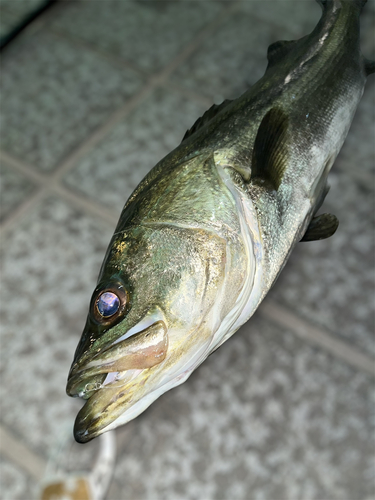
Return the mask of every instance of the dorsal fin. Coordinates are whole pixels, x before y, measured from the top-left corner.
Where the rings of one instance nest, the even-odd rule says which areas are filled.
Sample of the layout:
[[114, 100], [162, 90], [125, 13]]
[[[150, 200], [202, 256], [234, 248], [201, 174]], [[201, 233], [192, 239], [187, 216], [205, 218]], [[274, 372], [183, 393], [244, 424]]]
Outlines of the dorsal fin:
[[269, 63], [268, 66], [269, 67], [278, 62], [286, 55], [292, 50], [297, 42], [295, 41], [278, 41], [268, 46], [267, 57]]
[[318, 240], [325, 239], [333, 235], [336, 231], [338, 227], [339, 223], [337, 217], [332, 214], [326, 213], [321, 215], [314, 217], [311, 221], [301, 241], [314, 241]]
[[258, 181], [278, 191], [288, 160], [289, 152], [286, 140], [288, 125], [288, 118], [284, 111], [280, 108], [271, 108], [264, 117], [259, 127], [254, 144], [251, 171], [251, 181]]
[[219, 105], [214, 104], [199, 118], [197, 120], [189, 130], [185, 134], [182, 140], [182, 142], [193, 134], [199, 129], [203, 127], [213, 118], [224, 108], [229, 105], [233, 100], [225, 100]]

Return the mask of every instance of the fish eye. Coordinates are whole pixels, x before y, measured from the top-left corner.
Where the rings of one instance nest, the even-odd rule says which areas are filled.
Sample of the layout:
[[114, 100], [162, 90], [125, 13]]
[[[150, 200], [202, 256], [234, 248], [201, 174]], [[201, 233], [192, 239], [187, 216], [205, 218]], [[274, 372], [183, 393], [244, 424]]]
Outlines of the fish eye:
[[118, 296], [112, 292], [106, 291], [101, 293], [98, 298], [96, 302], [96, 306], [99, 314], [105, 318], [108, 318], [112, 316], [119, 310], [120, 304], [120, 300]]
[[113, 323], [118, 318], [124, 314], [129, 307], [129, 297], [127, 292], [122, 284], [115, 282], [109, 285], [108, 283], [104, 286], [98, 287], [94, 293], [91, 304], [91, 313], [96, 322], [102, 325], [108, 325]]

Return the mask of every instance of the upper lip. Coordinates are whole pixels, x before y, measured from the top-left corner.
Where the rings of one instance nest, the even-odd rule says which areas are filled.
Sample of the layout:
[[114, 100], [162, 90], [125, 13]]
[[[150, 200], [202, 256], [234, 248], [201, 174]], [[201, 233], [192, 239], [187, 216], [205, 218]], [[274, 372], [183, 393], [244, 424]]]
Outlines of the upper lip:
[[[167, 328], [163, 321], [157, 321], [139, 333], [120, 342], [116, 343], [112, 343], [90, 357], [85, 356], [73, 364], [69, 374], [66, 391], [69, 396], [84, 396], [85, 392], [91, 393], [100, 388], [101, 384], [94, 384], [98, 380], [104, 381], [105, 375], [111, 372], [121, 372], [134, 369], [146, 369], [162, 362], [166, 357], [168, 346]], [[89, 386], [92, 381], [94, 386]]]

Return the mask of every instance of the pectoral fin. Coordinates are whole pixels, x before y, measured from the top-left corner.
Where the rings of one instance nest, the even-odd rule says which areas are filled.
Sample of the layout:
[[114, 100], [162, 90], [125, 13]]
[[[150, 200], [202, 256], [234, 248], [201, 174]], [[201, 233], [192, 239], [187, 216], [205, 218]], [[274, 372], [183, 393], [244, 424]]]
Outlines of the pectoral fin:
[[262, 184], [274, 190], [278, 190], [282, 180], [289, 158], [289, 150], [287, 138], [288, 122], [288, 118], [285, 112], [279, 108], [272, 108], [264, 117], [259, 127], [254, 144], [251, 171], [251, 181]]
[[301, 241], [312, 241], [324, 239], [328, 238], [334, 234], [338, 228], [339, 222], [336, 216], [332, 214], [323, 214], [313, 218], [310, 223], [305, 234], [301, 240]]

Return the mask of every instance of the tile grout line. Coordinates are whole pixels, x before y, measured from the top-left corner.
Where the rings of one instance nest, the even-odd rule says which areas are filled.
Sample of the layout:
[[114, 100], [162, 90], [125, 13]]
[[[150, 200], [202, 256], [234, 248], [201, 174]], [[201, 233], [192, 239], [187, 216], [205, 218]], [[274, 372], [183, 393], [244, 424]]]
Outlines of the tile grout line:
[[[119, 215], [104, 205], [95, 203], [80, 193], [78, 194], [63, 185], [56, 182], [51, 183], [48, 175], [44, 176], [39, 173], [32, 167], [12, 157], [8, 154], [0, 150], [0, 159], [6, 160], [14, 169], [23, 174], [32, 181], [37, 184], [36, 190], [29, 197], [12, 215], [8, 217], [1, 227], [1, 234], [5, 233], [12, 225], [14, 219], [18, 219], [24, 213], [29, 210], [30, 206], [48, 196], [50, 190], [54, 192], [67, 201], [74, 204], [77, 208], [83, 210], [86, 214], [100, 218], [104, 224], [104, 222], [109, 224], [115, 226]], [[7, 219], [11, 219], [10, 223]]]
[[100, 204], [95, 204], [89, 199], [82, 195], [78, 195], [72, 191], [59, 184], [56, 184], [51, 187], [53, 191], [66, 201], [67, 201], [75, 205], [78, 209], [83, 210], [85, 214], [93, 216], [100, 219], [101, 222], [108, 224], [113, 227], [113, 231], [114, 230], [120, 216], [120, 214], [113, 211], [104, 205]]
[[339, 358], [353, 367], [369, 374], [375, 377], [375, 362], [371, 357], [364, 353], [360, 352], [357, 348], [352, 346], [348, 343], [335, 337], [331, 334], [323, 329], [314, 325], [299, 317], [285, 307], [275, 302], [274, 300], [266, 298], [264, 302], [258, 309], [261, 315], [284, 327], [291, 329], [294, 334], [310, 343], [322, 348], [332, 354], [334, 357]]
[[39, 185], [45, 183], [50, 174], [42, 174], [39, 172], [32, 166], [14, 157], [10, 154], [0, 149], [0, 161], [3, 160], [14, 168], [19, 172], [25, 175], [31, 181]]
[[39, 202], [46, 196], [46, 189], [44, 185], [39, 185], [27, 198], [24, 202], [15, 209], [13, 211], [0, 226], [0, 241], [8, 231], [12, 229], [23, 216], [27, 213]]
[[4, 427], [4, 425], [0, 425], [0, 452], [14, 463], [19, 466], [32, 476], [37, 482], [41, 480], [46, 469], [46, 461], [18, 439], [13, 436], [11, 432]]
[[149, 72], [140, 68], [126, 59], [124, 59], [119, 56], [113, 55], [105, 50], [92, 44], [92, 43], [72, 34], [64, 32], [60, 29], [53, 26], [49, 28], [47, 25], [46, 29], [49, 33], [55, 36], [87, 50], [105, 60], [123, 69], [127, 69], [135, 72], [140, 77], [147, 80], [151, 78], [154, 73]]

